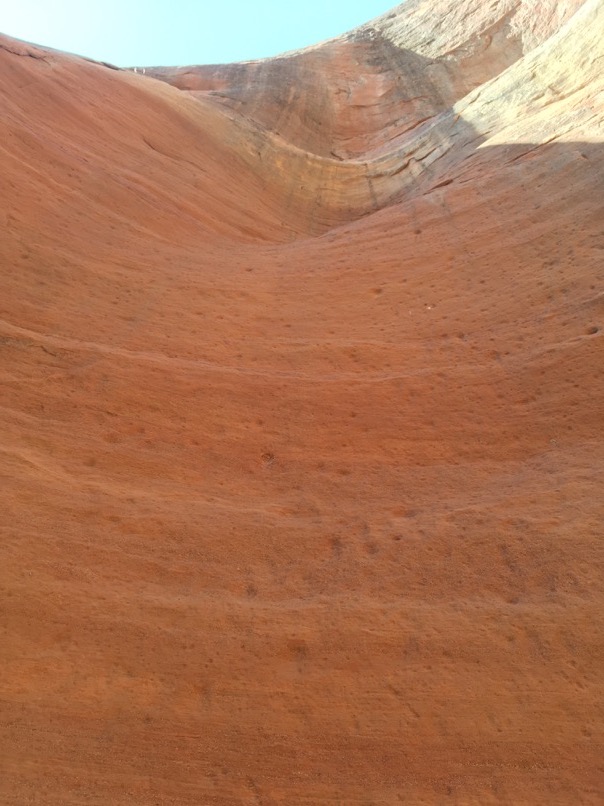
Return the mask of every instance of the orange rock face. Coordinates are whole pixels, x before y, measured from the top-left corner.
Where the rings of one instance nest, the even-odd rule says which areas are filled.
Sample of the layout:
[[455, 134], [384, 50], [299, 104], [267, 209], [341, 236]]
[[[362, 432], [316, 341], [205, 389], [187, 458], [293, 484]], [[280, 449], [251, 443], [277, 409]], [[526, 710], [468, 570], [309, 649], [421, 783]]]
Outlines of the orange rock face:
[[0, 411], [2, 644], [0, 801], [4, 804], [437, 804], [597, 804], [604, 798], [602, 714], [603, 329], [604, 314], [603, 2], [412, 1], [342, 38], [272, 60], [227, 66], [125, 71], [4, 38], [0, 42], [0, 201]]

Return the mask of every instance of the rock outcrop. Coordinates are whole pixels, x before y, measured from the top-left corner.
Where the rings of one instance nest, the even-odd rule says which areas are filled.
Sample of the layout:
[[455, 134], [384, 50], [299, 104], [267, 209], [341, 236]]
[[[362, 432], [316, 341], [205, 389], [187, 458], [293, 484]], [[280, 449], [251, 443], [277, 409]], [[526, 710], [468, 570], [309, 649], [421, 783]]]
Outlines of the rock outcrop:
[[0, 41], [0, 222], [0, 410], [2, 646], [1, 802], [54, 804], [597, 803], [603, 798], [602, 643], [603, 396], [604, 4], [601, 0], [410, 1], [348, 35], [273, 59], [225, 66], [123, 70], [3, 37]]

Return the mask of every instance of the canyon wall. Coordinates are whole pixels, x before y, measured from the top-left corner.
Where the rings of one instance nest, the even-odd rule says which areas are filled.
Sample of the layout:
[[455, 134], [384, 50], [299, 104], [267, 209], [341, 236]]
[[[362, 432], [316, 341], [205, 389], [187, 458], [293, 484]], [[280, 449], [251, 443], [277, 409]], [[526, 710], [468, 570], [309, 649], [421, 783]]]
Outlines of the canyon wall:
[[275, 58], [226, 66], [120, 69], [4, 37], [0, 38], [0, 223], [0, 456], [2, 632], [0, 801], [7, 804], [437, 804], [597, 804], [603, 799], [602, 632], [604, 208], [604, 2], [411, 0], [343, 37]]

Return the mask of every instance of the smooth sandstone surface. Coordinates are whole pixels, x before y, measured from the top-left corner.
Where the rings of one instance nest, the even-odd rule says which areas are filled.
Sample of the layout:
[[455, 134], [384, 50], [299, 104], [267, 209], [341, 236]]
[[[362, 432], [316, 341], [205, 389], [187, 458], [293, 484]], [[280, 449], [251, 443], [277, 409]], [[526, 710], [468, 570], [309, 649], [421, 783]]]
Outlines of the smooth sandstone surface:
[[1, 542], [0, 801], [4, 804], [162, 804], [600, 804], [604, 796], [602, 589], [604, 248], [604, 2], [413, 0], [341, 38], [273, 59], [225, 66], [123, 70], [10, 39], [0, 38], [0, 512]]

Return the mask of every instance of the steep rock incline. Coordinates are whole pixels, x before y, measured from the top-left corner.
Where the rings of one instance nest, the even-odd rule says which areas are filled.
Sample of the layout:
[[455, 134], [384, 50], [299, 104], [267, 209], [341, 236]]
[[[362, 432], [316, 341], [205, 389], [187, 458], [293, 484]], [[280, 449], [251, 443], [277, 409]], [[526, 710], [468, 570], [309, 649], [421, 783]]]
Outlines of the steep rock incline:
[[[602, 613], [604, 249], [603, 2], [471, 2], [410, 2], [360, 30], [326, 44], [264, 63], [154, 73], [188, 89], [6, 38], [0, 39], [0, 222], [0, 415], [2, 647], [0, 802], [8, 804], [264, 804], [412, 803], [597, 804], [602, 799]], [[427, 98], [408, 103], [419, 84]]]
[[170, 68], [145, 68], [145, 73], [199, 96], [207, 94], [302, 148], [327, 157], [358, 158], [371, 149], [447, 109], [466, 94], [496, 76], [561, 27], [581, 4], [581, 0], [539, 2], [537, 9], [534, 0], [505, 0], [489, 4], [479, 0], [435, 5], [431, 0], [412, 0], [347, 35], [310, 48], [271, 59], [237, 64]]

